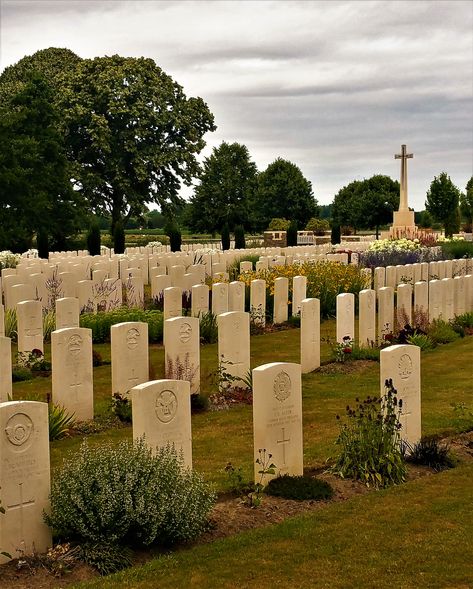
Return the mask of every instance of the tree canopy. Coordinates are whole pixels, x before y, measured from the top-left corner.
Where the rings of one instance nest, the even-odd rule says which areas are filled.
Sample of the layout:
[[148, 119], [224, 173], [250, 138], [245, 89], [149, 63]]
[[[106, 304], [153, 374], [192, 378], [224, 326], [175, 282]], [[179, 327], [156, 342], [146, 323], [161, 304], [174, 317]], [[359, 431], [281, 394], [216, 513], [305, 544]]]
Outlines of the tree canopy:
[[338, 192], [333, 201], [332, 214], [334, 224], [350, 226], [356, 230], [366, 228], [375, 228], [377, 236], [381, 225], [389, 223], [392, 219], [393, 211], [399, 208], [399, 183], [384, 175], [375, 175], [368, 179], [353, 181]]
[[214, 148], [212, 154], [204, 160], [200, 181], [191, 200], [190, 215], [189, 221], [192, 228], [198, 231], [220, 232], [226, 224], [232, 231], [238, 224], [250, 229], [251, 223], [250, 207], [253, 201], [257, 182], [257, 165], [252, 161], [247, 147], [243, 144], [222, 142], [220, 146]]
[[460, 190], [455, 186], [446, 172], [442, 172], [440, 175], [434, 178], [427, 193], [426, 204], [426, 208], [435, 220], [443, 224], [446, 236], [450, 236], [455, 232], [459, 230], [459, 225], [460, 221], [459, 212]]
[[461, 212], [465, 219], [471, 233], [471, 227], [473, 223], [473, 177], [471, 177], [467, 183], [465, 193], [462, 193], [460, 197], [460, 204]]
[[9, 98], [21, 87], [32, 70], [42, 72], [54, 91], [54, 101], [62, 116], [56, 127], [64, 137], [69, 167], [69, 175], [76, 191], [82, 195], [92, 211], [98, 214], [109, 214], [112, 219], [112, 233], [117, 222], [143, 213], [146, 203], [157, 203], [165, 213], [182, 203], [178, 193], [182, 183], [189, 185], [200, 170], [196, 157], [205, 145], [203, 137], [206, 132], [215, 130], [213, 115], [201, 98], [187, 98], [179, 85], [150, 59], [115, 56], [90, 59], [81, 59], [67, 49], [50, 48], [24, 58], [0, 75], [0, 95]]
[[30, 248], [34, 234], [42, 234], [54, 248], [64, 249], [67, 237], [77, 230], [80, 210], [78, 194], [73, 191], [69, 178], [63, 139], [57, 128], [58, 115], [53, 103], [52, 91], [42, 77], [34, 73], [29, 82], [20, 85], [20, 91], [9, 99], [9, 108], [2, 107], [0, 116], [0, 247], [20, 251]]
[[284, 159], [278, 158], [267, 167], [265, 171], [261, 172], [258, 177], [258, 186], [255, 207], [257, 215], [258, 228], [265, 230], [272, 218], [284, 218], [297, 222], [299, 227], [304, 227], [310, 218], [316, 216], [318, 211], [317, 202], [313, 194], [311, 182], [306, 179], [297, 165]]

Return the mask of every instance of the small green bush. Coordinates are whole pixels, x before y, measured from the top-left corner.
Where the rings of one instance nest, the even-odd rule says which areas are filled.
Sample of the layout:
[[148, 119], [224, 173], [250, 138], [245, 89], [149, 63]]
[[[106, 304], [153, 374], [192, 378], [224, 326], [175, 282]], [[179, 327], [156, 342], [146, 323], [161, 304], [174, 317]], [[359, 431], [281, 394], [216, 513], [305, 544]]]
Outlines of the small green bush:
[[246, 245], [244, 228], [240, 225], [237, 225], [234, 230], [235, 245], [235, 249], [245, 249]]
[[207, 397], [199, 393], [194, 393], [190, 395], [191, 403], [191, 412], [192, 414], [204, 412], [208, 410], [210, 404]]
[[469, 242], [464, 240], [457, 241], [445, 242], [441, 244], [442, 252], [445, 258], [451, 258], [458, 259], [462, 258], [473, 257], [473, 242]]
[[222, 229], [221, 234], [221, 238], [222, 250], [229, 250], [230, 248], [230, 233], [229, 228], [227, 224], [225, 224]]
[[78, 558], [90, 566], [94, 568], [103, 576], [112, 574], [124, 569], [133, 565], [132, 557], [134, 553], [128, 547], [116, 545], [104, 542], [98, 543], [82, 543], [79, 548]]
[[202, 343], [216, 343], [218, 340], [218, 334], [217, 317], [210, 311], [203, 314], [200, 321], [200, 339]]
[[296, 476], [285, 475], [272, 479], [265, 488], [265, 493], [273, 496], [282, 497], [287, 499], [300, 500], [323, 500], [330, 499], [333, 495], [333, 489], [329, 483], [313, 477], [307, 476]]
[[12, 382], [20, 382], [25, 381], [32, 380], [34, 377], [30, 369], [22, 366], [14, 365], [12, 371]]
[[461, 336], [454, 330], [450, 324], [440, 319], [433, 319], [428, 329], [428, 334], [427, 334], [434, 343], [435, 344], [443, 344], [450, 343], [454, 341]]
[[4, 316], [4, 329], [5, 337], [9, 337], [13, 341], [17, 342], [17, 317], [15, 309], [5, 309]]
[[356, 400], [358, 404], [355, 410], [347, 406], [346, 411], [347, 421], [340, 426], [340, 432], [336, 443], [341, 448], [334, 464], [329, 470], [342, 478], [352, 478], [362, 481], [368, 486], [383, 487], [404, 482], [406, 477], [406, 467], [403, 457], [403, 444], [400, 434], [401, 425], [399, 419], [401, 412], [401, 403], [398, 404], [396, 391], [392, 385], [392, 381], [387, 380], [386, 385], [386, 391], [384, 397], [369, 397], [363, 401]]
[[412, 463], [431, 467], [437, 472], [455, 467], [455, 461], [451, 455], [449, 445], [441, 442], [438, 437], [434, 436], [430, 437], [423, 437], [417, 444], [416, 443], [407, 456], [407, 460]]
[[290, 222], [290, 221], [284, 218], [272, 218], [268, 226], [268, 231], [285, 231], [289, 228]]
[[52, 441], [61, 439], [65, 437], [73, 426], [75, 421], [74, 414], [68, 413], [64, 407], [49, 403], [48, 407], [49, 421], [49, 440]]
[[408, 336], [406, 340], [408, 344], [415, 345], [420, 347], [421, 351], [428, 351], [434, 349], [435, 345], [434, 341], [429, 336], [424, 334], [415, 333]]
[[133, 321], [139, 321], [148, 323], [148, 331], [149, 341], [156, 343], [162, 341], [163, 327], [163, 315], [161, 311], [157, 310], [152, 310], [132, 309], [125, 307], [106, 312], [100, 312], [96, 314], [90, 313], [85, 313], [80, 316], [80, 326], [92, 329], [92, 335], [93, 343], [104, 343], [110, 341], [110, 329], [112, 325], [122, 322]]
[[51, 513], [44, 516], [47, 524], [63, 539], [89, 543], [104, 543], [108, 545], [166, 545], [193, 540], [205, 530], [208, 516], [215, 498], [210, 486], [194, 471], [184, 468], [182, 459], [172, 446], [158, 448], [154, 454], [145, 444], [143, 440], [133, 442], [124, 440], [117, 445], [106, 443], [94, 448], [83, 442], [78, 451], [64, 462], [62, 469], [53, 478], [51, 490]]
[[468, 312], [461, 315], [455, 316], [454, 320], [452, 322], [452, 326], [458, 325], [464, 329], [466, 328], [468, 329], [472, 329], [473, 327], [473, 312]]
[[117, 416], [120, 421], [124, 423], [132, 423], [132, 407], [130, 399], [121, 395], [118, 393], [114, 393], [112, 396], [112, 405], [111, 409], [113, 414]]

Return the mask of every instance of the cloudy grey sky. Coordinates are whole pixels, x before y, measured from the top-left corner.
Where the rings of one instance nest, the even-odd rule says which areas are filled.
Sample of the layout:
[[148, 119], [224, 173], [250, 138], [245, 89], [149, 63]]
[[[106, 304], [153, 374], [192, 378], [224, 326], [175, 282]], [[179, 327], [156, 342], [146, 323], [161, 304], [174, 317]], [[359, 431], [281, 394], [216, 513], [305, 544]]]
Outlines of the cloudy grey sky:
[[245, 143], [260, 171], [278, 156], [294, 161], [313, 184], [314, 192], [321, 205], [331, 202], [335, 193], [349, 182], [379, 173], [399, 178], [399, 162], [393, 159], [403, 142], [415, 156], [409, 163], [409, 204], [419, 210], [424, 207], [425, 194], [434, 176], [445, 170], [462, 190], [473, 170], [473, 1], [440, 1], [230, 1], [0, 0], [0, 70], [37, 50], [53, 46], [66, 47], [85, 58], [114, 54], [151, 57], [185, 89], [186, 94], [202, 96], [214, 114], [218, 130], [207, 136], [206, 156], [221, 141]]

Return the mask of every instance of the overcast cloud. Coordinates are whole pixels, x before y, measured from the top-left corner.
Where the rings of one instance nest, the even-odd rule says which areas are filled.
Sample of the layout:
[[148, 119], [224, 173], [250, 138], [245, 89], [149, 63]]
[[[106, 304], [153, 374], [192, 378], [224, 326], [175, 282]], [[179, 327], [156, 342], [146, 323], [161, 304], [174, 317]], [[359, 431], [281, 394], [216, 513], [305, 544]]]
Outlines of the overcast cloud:
[[187, 95], [201, 96], [213, 111], [218, 130], [207, 136], [206, 154], [222, 141], [245, 143], [260, 171], [278, 156], [294, 161], [311, 181], [319, 203], [328, 205], [340, 188], [353, 180], [380, 173], [399, 178], [399, 162], [393, 159], [403, 142], [415, 156], [409, 163], [409, 204], [419, 210], [424, 208], [425, 194], [434, 176], [445, 170], [462, 190], [473, 171], [473, 5], [472, 1], [353, 1], [349, 2], [287, 1], [126, 1], [0, 0], [0, 70], [37, 50], [53, 46], [66, 47], [85, 58], [114, 54], [151, 57], [184, 88]]

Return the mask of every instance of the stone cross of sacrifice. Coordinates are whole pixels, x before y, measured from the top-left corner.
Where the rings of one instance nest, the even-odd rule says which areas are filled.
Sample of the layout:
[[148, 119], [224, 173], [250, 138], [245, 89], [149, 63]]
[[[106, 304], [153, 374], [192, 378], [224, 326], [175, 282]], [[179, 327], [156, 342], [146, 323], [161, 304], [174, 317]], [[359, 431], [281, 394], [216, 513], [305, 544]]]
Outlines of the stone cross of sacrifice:
[[413, 154], [407, 154], [407, 145], [401, 145], [401, 153], [394, 155], [395, 159], [401, 159], [401, 167], [400, 196], [400, 200], [399, 211], [408, 211], [408, 199], [407, 176], [407, 159], [413, 158]]

